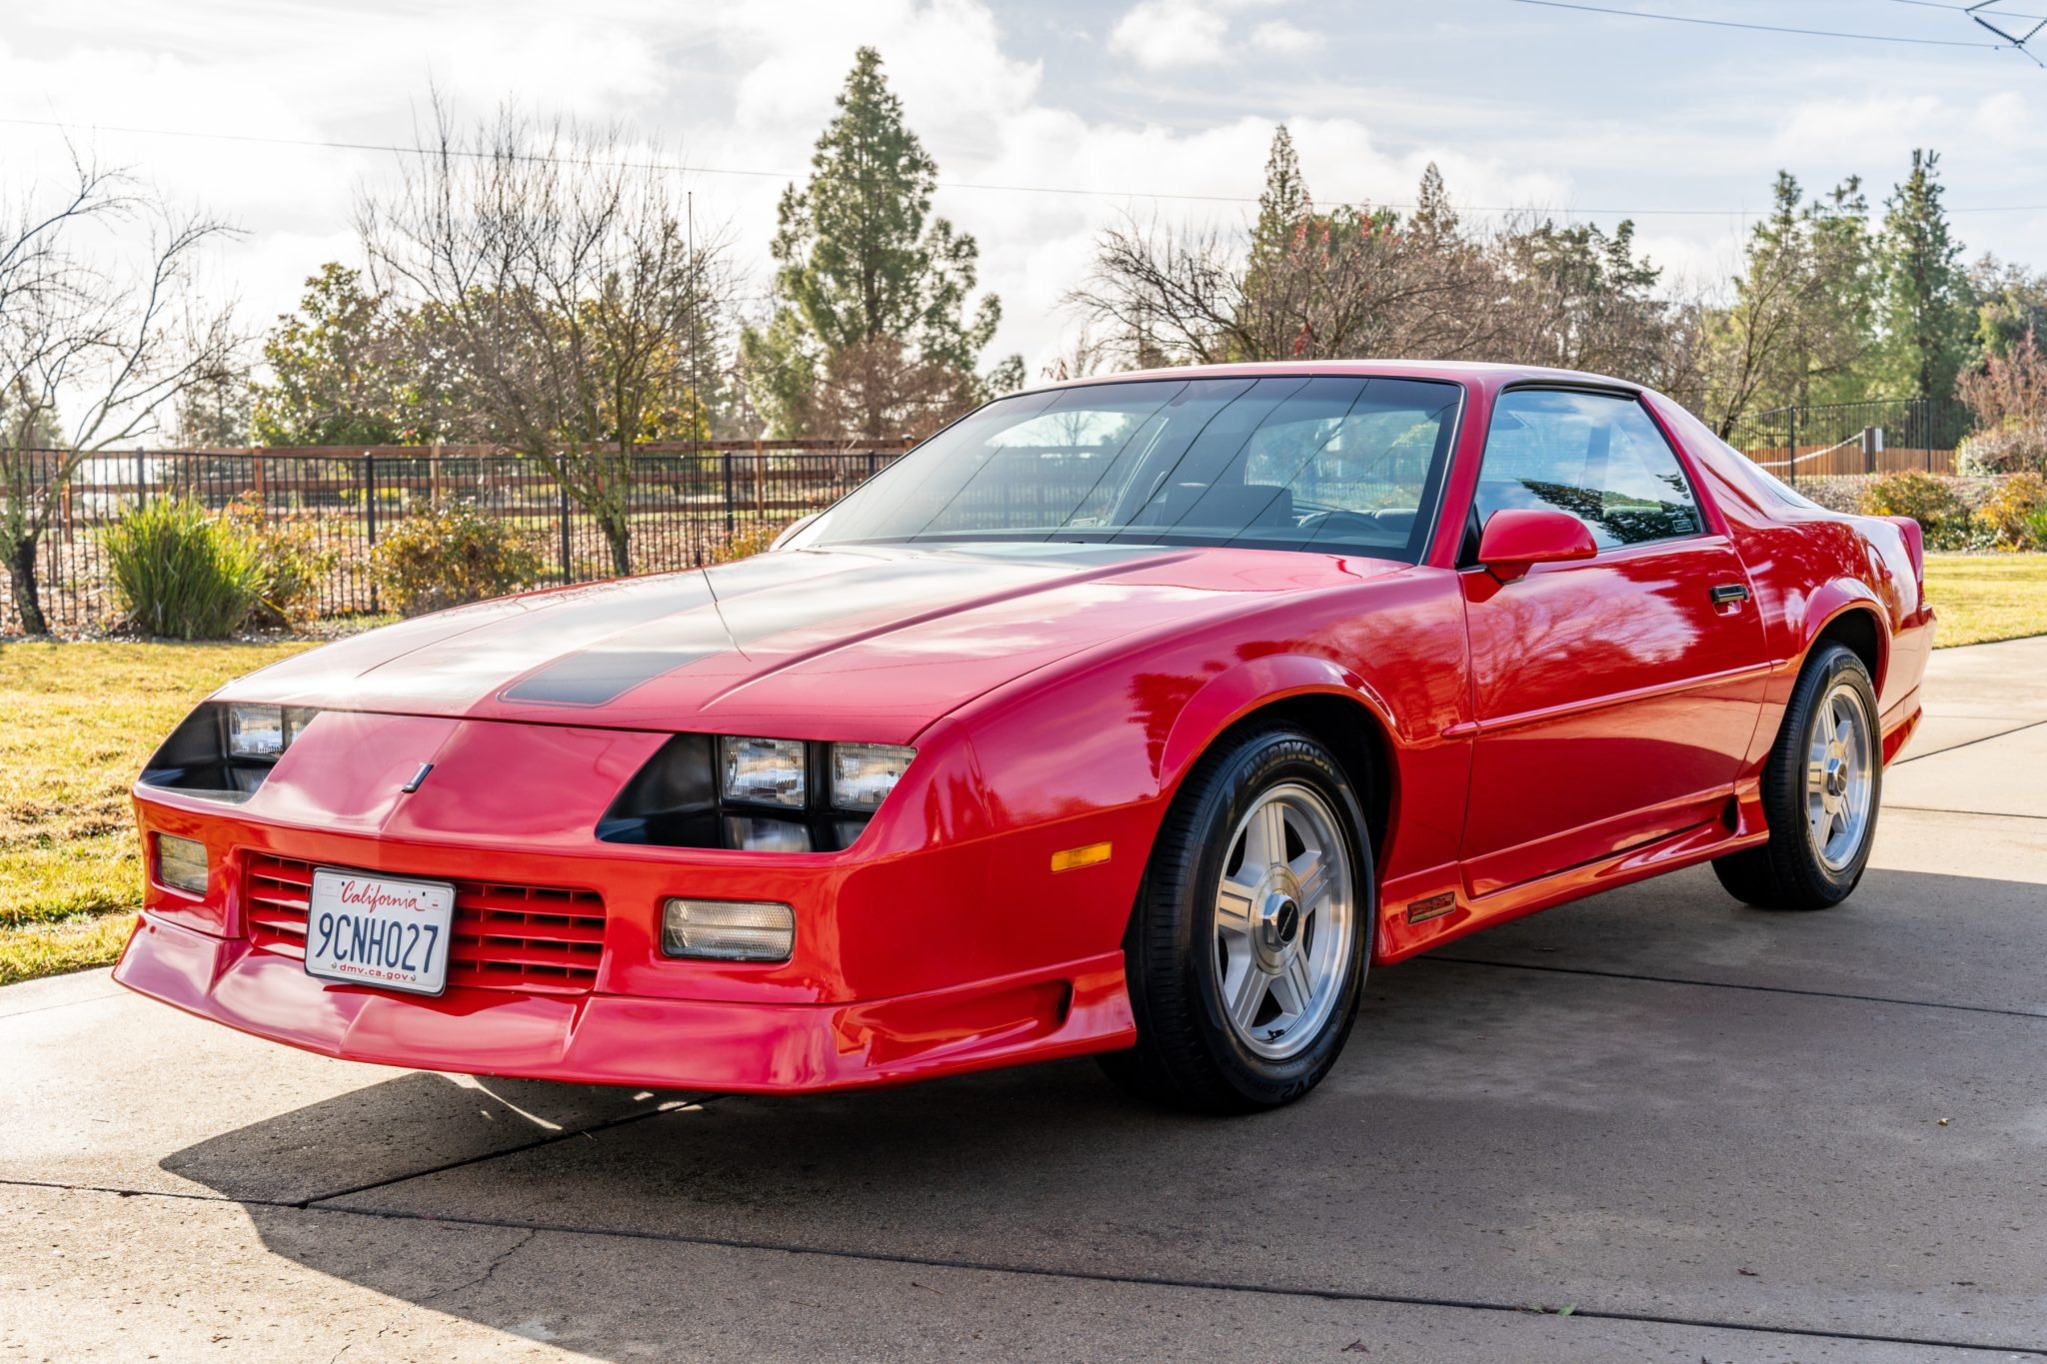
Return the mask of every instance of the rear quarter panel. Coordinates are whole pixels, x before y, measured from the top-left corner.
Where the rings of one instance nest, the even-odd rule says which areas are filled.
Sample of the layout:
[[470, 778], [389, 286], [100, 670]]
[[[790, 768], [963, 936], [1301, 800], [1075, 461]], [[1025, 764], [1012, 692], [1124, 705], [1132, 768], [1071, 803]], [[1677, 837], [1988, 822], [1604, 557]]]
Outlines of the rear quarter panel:
[[1802, 661], [1820, 634], [1846, 611], [1865, 611], [1877, 625], [1878, 657], [1875, 680], [1887, 731], [1910, 718], [1893, 712], [1913, 708], [1933, 641], [1933, 613], [1925, 601], [1923, 578], [1901, 528], [1886, 520], [1799, 506], [1774, 494], [1695, 419], [1658, 395], [1651, 402], [1684, 448], [1708, 496], [1716, 503], [1748, 569], [1777, 670], [1751, 757], [1759, 760], [1770, 746]]

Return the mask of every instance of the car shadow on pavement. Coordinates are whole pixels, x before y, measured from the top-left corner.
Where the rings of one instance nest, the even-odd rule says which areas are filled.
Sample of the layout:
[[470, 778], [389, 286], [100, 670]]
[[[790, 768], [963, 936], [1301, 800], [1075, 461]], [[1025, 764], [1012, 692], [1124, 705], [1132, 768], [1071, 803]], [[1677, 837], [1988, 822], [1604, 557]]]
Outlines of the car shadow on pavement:
[[[2047, 1085], [2033, 968], [2047, 942], [2040, 886], [1873, 870], [1853, 903], [1828, 915], [1766, 915], [1732, 903], [1700, 872], [1610, 894], [1456, 944], [1453, 954], [1375, 973], [1347, 1051], [1321, 1090], [1291, 1108], [1236, 1121], [1163, 1112], [1128, 1100], [1082, 1059], [885, 1090], [779, 1098], [706, 1098], [409, 1073], [178, 1150], [162, 1167], [241, 1202], [271, 1252], [392, 1297], [606, 1358], [637, 1357], [677, 1289], [649, 1267], [736, 1248], [826, 1252], [864, 1262], [1011, 1267], [1041, 1272], [1517, 1304], [1555, 1299], [1625, 1313], [1693, 1301], [1698, 1316], [1895, 1332], [1900, 1302], [1999, 1319], [1985, 1288], [2036, 1303], [2047, 1282], [2034, 1248], [2047, 1219], [2030, 1189], [2047, 1140], [2035, 1098]], [[771, 1313], [775, 1287], [740, 1277], [718, 1290]], [[1885, 1251], [1908, 1226], [1941, 1257], [1908, 1262]], [[1783, 1321], [1789, 1301], [1828, 1304], [1815, 1320]], [[288, 1185], [318, 1193], [281, 1201], [268, 1192]], [[1934, 1112], [1969, 1115], [1951, 1130]]]

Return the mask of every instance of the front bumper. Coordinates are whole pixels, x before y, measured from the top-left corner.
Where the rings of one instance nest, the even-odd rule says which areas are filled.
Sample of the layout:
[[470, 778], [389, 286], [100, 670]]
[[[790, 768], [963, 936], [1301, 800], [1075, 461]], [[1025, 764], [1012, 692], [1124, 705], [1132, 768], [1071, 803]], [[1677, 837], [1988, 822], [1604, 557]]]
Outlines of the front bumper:
[[571, 1082], [755, 1093], [795, 1092], [891, 1083], [1130, 1046], [1136, 1038], [1120, 952], [1024, 974], [887, 999], [840, 1004], [715, 1001], [605, 994], [557, 996], [457, 988], [435, 999], [315, 980], [291, 957], [254, 949], [247, 940], [212, 936], [145, 911], [113, 976], [121, 984], [195, 1015], [323, 1055], [410, 1068]]

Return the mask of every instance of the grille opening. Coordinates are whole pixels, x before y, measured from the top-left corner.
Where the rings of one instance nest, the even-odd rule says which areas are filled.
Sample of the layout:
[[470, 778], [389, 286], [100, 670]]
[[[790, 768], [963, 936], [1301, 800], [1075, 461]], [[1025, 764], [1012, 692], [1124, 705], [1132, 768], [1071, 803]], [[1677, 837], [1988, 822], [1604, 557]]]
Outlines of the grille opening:
[[[583, 994], [593, 988], [602, 956], [606, 912], [601, 896], [585, 890], [454, 879], [455, 899], [448, 971], [448, 986]], [[257, 949], [304, 960], [309, 895], [315, 863], [263, 854], [244, 854], [244, 916], [251, 942]]]

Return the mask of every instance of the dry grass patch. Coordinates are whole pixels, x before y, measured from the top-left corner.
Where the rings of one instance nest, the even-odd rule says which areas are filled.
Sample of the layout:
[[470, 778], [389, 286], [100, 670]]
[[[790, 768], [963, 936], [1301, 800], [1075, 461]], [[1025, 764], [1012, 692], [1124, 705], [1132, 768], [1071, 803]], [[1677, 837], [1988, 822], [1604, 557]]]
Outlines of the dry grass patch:
[[312, 645], [302, 642], [251, 644], [25, 643], [0, 644], [0, 867], [0, 983], [106, 963], [117, 953], [141, 896], [140, 864], [128, 787], [152, 750], [196, 701], [230, 679]]

